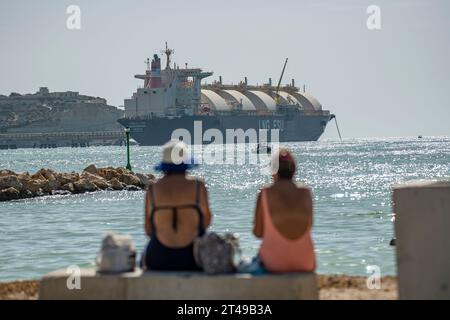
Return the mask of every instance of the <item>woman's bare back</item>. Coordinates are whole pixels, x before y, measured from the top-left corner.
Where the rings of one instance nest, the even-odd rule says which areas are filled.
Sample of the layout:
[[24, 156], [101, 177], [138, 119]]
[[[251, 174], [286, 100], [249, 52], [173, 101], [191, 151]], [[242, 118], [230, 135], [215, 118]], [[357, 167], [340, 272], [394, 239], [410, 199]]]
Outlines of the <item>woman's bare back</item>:
[[[207, 192], [203, 182], [183, 175], [167, 175], [153, 185], [152, 190], [155, 201], [154, 205], [157, 209], [154, 214], [154, 225], [150, 224], [151, 197], [147, 194], [146, 225], [147, 234], [151, 235], [156, 227], [158, 240], [164, 245], [174, 248], [180, 248], [189, 245], [198, 234], [199, 220], [199, 216], [195, 208], [182, 208], [186, 205], [196, 205], [197, 197], [197, 180], [199, 185], [198, 190], [198, 204], [202, 214], [204, 215], [204, 227], [209, 226], [211, 217], [207, 199]], [[176, 208], [176, 217], [174, 217], [174, 211], [172, 208]], [[174, 218], [176, 219], [176, 229], [174, 229]], [[158, 209], [158, 207], [171, 207], [165, 208]]]
[[275, 227], [285, 238], [292, 240], [300, 238], [312, 224], [312, 199], [310, 190], [305, 186], [296, 184], [287, 180], [282, 180], [275, 183], [271, 186], [267, 188], [267, 197], [270, 216]]

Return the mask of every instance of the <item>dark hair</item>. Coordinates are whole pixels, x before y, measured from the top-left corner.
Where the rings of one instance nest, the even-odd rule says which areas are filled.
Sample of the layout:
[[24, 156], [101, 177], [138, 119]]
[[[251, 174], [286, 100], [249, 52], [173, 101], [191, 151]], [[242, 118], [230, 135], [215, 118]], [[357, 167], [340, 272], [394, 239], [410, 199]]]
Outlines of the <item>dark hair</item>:
[[294, 175], [296, 170], [296, 166], [295, 161], [291, 153], [286, 149], [280, 149], [279, 154], [279, 165], [277, 173], [280, 178], [285, 179], [292, 179]]

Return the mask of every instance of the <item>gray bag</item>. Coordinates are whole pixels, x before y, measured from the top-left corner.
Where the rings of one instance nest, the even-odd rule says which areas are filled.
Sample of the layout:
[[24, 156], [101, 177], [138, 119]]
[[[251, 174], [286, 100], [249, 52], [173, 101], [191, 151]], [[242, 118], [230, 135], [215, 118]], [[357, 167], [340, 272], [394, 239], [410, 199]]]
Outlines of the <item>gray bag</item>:
[[103, 240], [101, 249], [96, 259], [97, 271], [105, 273], [117, 273], [134, 271], [136, 262], [136, 250], [131, 236], [127, 235], [120, 235], [112, 233], [108, 233]]
[[223, 236], [213, 232], [207, 233], [202, 237], [196, 238], [194, 241], [194, 255], [196, 262], [206, 273], [211, 274], [230, 273], [235, 272], [239, 263], [241, 255], [241, 251], [239, 247], [239, 242], [238, 235], [228, 233]]

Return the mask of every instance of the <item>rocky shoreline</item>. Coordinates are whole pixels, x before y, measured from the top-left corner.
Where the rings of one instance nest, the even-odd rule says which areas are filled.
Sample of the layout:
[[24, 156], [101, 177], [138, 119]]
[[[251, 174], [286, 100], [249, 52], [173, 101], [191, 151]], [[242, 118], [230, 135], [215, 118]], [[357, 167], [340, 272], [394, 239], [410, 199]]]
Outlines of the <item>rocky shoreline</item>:
[[75, 172], [65, 173], [60, 173], [50, 169], [41, 169], [32, 175], [28, 172], [16, 173], [10, 170], [0, 170], [0, 201], [8, 201], [45, 196], [52, 195], [83, 194], [81, 193], [92, 192], [103, 190], [125, 190], [132, 191], [143, 190], [156, 178], [151, 174], [135, 173], [124, 168], [116, 168], [110, 167], [98, 168], [92, 164], [87, 167], [80, 173]]
[[[397, 278], [394, 276], [385, 276], [381, 278], [381, 289], [377, 290], [372, 290], [368, 289], [366, 284], [367, 278], [360, 276], [332, 275], [318, 275], [317, 279], [319, 290], [319, 298], [322, 300], [374, 300], [378, 299], [383, 300], [393, 300], [398, 299], [397, 288]], [[0, 300], [34, 300], [39, 298], [39, 280], [30, 280], [28, 281], [17, 281], [5, 283], [0, 283]]]

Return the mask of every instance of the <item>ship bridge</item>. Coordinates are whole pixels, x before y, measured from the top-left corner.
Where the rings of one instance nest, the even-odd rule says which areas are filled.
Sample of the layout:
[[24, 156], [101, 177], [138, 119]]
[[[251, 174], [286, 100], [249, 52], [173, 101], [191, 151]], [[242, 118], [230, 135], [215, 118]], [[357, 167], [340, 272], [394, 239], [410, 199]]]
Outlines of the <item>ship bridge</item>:
[[212, 73], [214, 72], [205, 72], [198, 68], [194, 68], [196, 69], [177, 69], [178, 75], [180, 77], [193, 77], [201, 79], [204, 78], [208, 77], [214, 74]]

